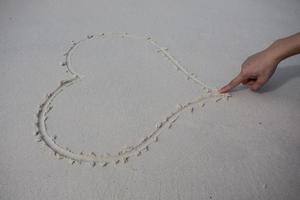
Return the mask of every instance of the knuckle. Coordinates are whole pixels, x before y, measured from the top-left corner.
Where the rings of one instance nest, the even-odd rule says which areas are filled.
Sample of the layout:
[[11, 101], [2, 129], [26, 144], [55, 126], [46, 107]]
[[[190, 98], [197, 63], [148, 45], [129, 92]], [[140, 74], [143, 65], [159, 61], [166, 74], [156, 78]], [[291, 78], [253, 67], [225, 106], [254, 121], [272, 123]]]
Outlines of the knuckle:
[[247, 69], [243, 68], [241, 71], [240, 75], [242, 76], [240, 77], [247, 78], [248, 77], [249, 71]]
[[257, 91], [260, 87], [260, 85], [256, 84], [254, 85], [253, 85], [249, 88], [253, 91]]
[[250, 62], [251, 58], [249, 56], [246, 61], [242, 64], [242, 68], [246, 68], [250, 66], [251, 64], [251, 60]]
[[257, 84], [262, 85], [266, 82], [265, 81], [264, 79], [258, 79], [257, 82]]

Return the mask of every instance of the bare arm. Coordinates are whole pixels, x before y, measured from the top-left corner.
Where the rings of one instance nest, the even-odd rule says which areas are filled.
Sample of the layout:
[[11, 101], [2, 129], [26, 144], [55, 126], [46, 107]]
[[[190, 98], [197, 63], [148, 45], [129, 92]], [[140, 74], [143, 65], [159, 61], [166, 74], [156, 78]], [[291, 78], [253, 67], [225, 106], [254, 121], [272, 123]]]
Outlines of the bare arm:
[[237, 86], [241, 83], [248, 86], [251, 90], [255, 91], [262, 87], [271, 77], [275, 71], [279, 63], [283, 60], [289, 57], [300, 53], [300, 32], [285, 38], [280, 39], [276, 41], [266, 49], [251, 56], [246, 59], [241, 68], [241, 72], [230, 82], [219, 90], [220, 93], [224, 93], [228, 92], [232, 89]]

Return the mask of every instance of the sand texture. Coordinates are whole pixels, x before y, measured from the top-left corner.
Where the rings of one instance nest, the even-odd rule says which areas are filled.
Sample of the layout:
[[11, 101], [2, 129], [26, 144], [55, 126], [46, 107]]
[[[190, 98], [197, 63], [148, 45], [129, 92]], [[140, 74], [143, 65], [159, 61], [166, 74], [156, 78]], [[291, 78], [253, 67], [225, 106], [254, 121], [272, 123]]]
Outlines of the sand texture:
[[1, 132], [0, 157], [0, 199], [50, 199], [161, 200], [165, 199], [188, 200], [208, 199], [225, 200], [280, 199], [298, 200], [300, 195], [300, 57], [296, 56], [281, 63], [273, 77], [261, 91], [254, 93], [241, 86], [229, 94], [220, 95], [216, 90], [231, 79], [239, 72], [241, 63], [250, 55], [263, 49], [276, 39], [300, 31], [300, 2], [293, 0], [256, 1], [244, 0], [214, 1], [203, 0], [179, 1], [89, 1], [12, 1], [0, 1], [0, 68], [1, 72], [0, 87], [0, 128]]

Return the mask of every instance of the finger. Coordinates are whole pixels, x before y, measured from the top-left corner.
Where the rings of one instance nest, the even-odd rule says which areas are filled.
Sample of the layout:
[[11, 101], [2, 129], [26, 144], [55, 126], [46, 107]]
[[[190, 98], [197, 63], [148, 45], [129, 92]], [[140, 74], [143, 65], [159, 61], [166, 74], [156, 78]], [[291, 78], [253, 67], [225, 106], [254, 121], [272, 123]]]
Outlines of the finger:
[[258, 90], [266, 83], [267, 79], [261, 78], [259, 79], [249, 86], [249, 88], [253, 91], [257, 91]]
[[247, 80], [243, 80], [242, 83], [243, 85], [247, 85], [249, 81], [250, 80], [245, 79]]
[[261, 88], [261, 85], [257, 83], [255, 83], [249, 86], [249, 87], [252, 91], [256, 91]]
[[219, 90], [220, 93], [224, 93], [228, 92], [237, 86], [244, 80], [242, 75], [241, 74], [241, 73], [237, 76], [230, 82]]
[[253, 85], [256, 81], [255, 80], [251, 80], [249, 81], [248, 81], [246, 85], [249, 87]]

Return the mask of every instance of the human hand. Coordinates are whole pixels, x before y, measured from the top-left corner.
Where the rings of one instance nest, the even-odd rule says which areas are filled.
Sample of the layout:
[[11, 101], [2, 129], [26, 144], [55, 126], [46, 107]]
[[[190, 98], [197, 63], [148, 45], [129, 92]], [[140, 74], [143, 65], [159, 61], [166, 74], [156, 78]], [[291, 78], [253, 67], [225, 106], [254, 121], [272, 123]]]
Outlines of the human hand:
[[275, 71], [279, 62], [279, 61], [275, 59], [276, 58], [272, 56], [272, 52], [269, 52], [267, 49], [265, 50], [257, 53], [247, 58], [244, 62], [241, 67], [241, 72], [230, 82], [219, 90], [220, 93], [224, 93], [228, 92], [237, 86], [241, 83], [245, 85], [251, 89], [253, 91], [255, 91], [261, 88], [271, 77]]

